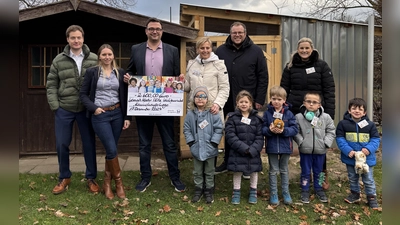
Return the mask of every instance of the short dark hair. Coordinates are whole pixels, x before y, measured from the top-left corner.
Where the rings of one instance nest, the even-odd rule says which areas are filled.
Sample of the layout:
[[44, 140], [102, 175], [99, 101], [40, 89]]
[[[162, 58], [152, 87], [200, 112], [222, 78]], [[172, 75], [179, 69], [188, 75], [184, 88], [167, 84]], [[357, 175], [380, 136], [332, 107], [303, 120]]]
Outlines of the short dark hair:
[[367, 109], [367, 104], [364, 99], [360, 98], [354, 98], [350, 100], [349, 103], [348, 108], [350, 111], [351, 107], [355, 106], [353, 107], [361, 107], [361, 105], [364, 109], [365, 112]]
[[310, 91], [306, 92], [303, 98], [303, 100], [306, 100], [306, 96], [309, 95], [317, 95], [318, 96], [320, 101], [322, 101], [322, 98], [320, 93], [316, 91]]
[[233, 23], [232, 23], [230, 27], [229, 34], [232, 30], [232, 27], [237, 26], [242, 26], [244, 28], [244, 32], [247, 33], [246, 25], [244, 23], [237, 21]]
[[68, 27], [66, 31], [66, 37], [69, 38], [69, 34], [72, 32], [76, 31], [80, 31], [81, 32], [83, 37], [84, 37], [84, 32], [82, 27], [78, 25], [72, 25]]
[[163, 24], [162, 24], [161, 20], [160, 20], [156, 18], [152, 17], [148, 19], [146, 23], [146, 27], [147, 29], [148, 24], [152, 22], [160, 23], [161, 27], [162, 28], [163, 28]]

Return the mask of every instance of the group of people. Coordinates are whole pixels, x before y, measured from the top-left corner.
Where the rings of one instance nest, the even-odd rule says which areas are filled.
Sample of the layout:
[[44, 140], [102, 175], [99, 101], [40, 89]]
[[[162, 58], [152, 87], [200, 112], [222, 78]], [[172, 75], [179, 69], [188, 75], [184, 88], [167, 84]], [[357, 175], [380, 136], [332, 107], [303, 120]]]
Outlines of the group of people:
[[[192, 202], [198, 202], [204, 195], [207, 203], [213, 203], [214, 174], [228, 170], [233, 172], [233, 187], [232, 204], [240, 204], [241, 177], [248, 176], [250, 180], [249, 204], [257, 204], [257, 192], [258, 172], [262, 171], [261, 152], [264, 146], [268, 156], [269, 168], [270, 204], [279, 205], [277, 175], [281, 175], [282, 196], [285, 204], [292, 204], [289, 188], [288, 162], [293, 150], [293, 141], [297, 143], [300, 153], [301, 177], [301, 201], [309, 204], [310, 184], [312, 182], [317, 197], [323, 202], [327, 202], [326, 152], [336, 138], [343, 162], [347, 165], [351, 194], [344, 200], [349, 203], [360, 201], [359, 175], [363, 179], [370, 208], [378, 208], [372, 167], [376, 164], [375, 153], [381, 140], [375, 126], [366, 115], [366, 102], [358, 98], [352, 99], [342, 121], [335, 127], [333, 120], [335, 109], [335, 86], [332, 73], [327, 63], [320, 59], [310, 38], [302, 38], [298, 43], [297, 49], [284, 69], [280, 86], [272, 87], [269, 94], [270, 100], [262, 117], [257, 113], [265, 104], [268, 86], [268, 71], [265, 57], [261, 49], [252, 42], [243, 23], [235, 22], [231, 25], [226, 43], [218, 47], [215, 54], [212, 50], [212, 41], [206, 37], [200, 38], [196, 44], [197, 57], [187, 63], [186, 75], [180, 73], [178, 48], [161, 41], [163, 30], [162, 21], [151, 17], [146, 24], [147, 41], [132, 46], [129, 64], [125, 71], [116, 64], [112, 47], [103, 43], [96, 56], [84, 43], [84, 32], [80, 26], [72, 25], [66, 31], [67, 45], [62, 53], [56, 56], [51, 66], [46, 85], [48, 102], [55, 115], [56, 146], [60, 171], [58, 184], [53, 189], [53, 194], [60, 194], [66, 190], [71, 181], [71, 172], [69, 168], [69, 147], [72, 137], [73, 122], [77, 121], [82, 140], [86, 171], [85, 175], [89, 190], [94, 193], [102, 191], [96, 181], [97, 174], [95, 135], [96, 133], [106, 150], [104, 181], [102, 190], [108, 199], [114, 199], [111, 180], [115, 181], [116, 196], [126, 198], [118, 158], [118, 141], [122, 130], [129, 128], [132, 118], [126, 114], [128, 85], [140, 89], [142, 81], [133, 80], [133, 76], [147, 75], [152, 76], [170, 76], [184, 82], [184, 91], [189, 93], [188, 109], [183, 126], [185, 139], [194, 158], [194, 191]], [[150, 163], [154, 123], [159, 131], [172, 185], [177, 192], [186, 191], [186, 185], [181, 181], [177, 155], [178, 151], [174, 139], [174, 117], [162, 116], [135, 116], [138, 134], [141, 178], [134, 189], [143, 193], [151, 184], [152, 171]], [[361, 150], [366, 156], [368, 165], [372, 168], [368, 174], [358, 174], [354, 169], [354, 153]], [[225, 146], [224, 162], [216, 168], [219, 143], [224, 136]], [[173, 88], [173, 78], [167, 88]]]
[[184, 91], [182, 82], [170, 77], [166, 81], [164, 85], [163, 84], [161, 80], [149, 78], [151, 79], [147, 80], [143, 79], [143, 78], [139, 80], [139, 84], [137, 86], [138, 80], [138, 79], [134, 77], [131, 77], [128, 82], [129, 83], [128, 88], [128, 92], [137, 93], [183, 93]]

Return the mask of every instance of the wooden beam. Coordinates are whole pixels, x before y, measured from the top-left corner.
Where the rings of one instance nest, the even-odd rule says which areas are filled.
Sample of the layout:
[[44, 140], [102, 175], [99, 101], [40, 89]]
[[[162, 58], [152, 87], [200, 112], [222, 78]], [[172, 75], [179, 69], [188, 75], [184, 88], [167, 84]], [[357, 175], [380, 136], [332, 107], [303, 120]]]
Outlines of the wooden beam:
[[245, 12], [232, 10], [228, 10], [211, 8], [195, 6], [189, 6], [185, 5], [185, 7], [181, 7], [181, 15], [200, 15], [206, 17], [216, 18], [246, 22], [246, 21], [251, 22], [269, 24], [281, 25], [281, 17], [277, 15], [257, 13], [251, 12]]
[[65, 2], [61, 2], [50, 4], [45, 5], [33, 8], [24, 9], [19, 11], [19, 22], [21, 22], [34, 19], [57, 14], [74, 10], [70, 2], [68, 1], [63, 1]]

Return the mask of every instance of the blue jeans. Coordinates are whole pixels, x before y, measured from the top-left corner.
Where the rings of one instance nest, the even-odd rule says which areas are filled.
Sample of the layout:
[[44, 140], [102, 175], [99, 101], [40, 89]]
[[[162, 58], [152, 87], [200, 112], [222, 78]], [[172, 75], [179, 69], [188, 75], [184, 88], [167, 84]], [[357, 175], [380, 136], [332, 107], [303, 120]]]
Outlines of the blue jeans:
[[289, 192], [289, 177], [288, 164], [290, 156], [289, 154], [268, 154], [269, 170], [269, 176], [270, 192], [273, 193], [277, 193], [277, 174], [280, 173], [282, 190], [284, 192]]
[[303, 191], [309, 191], [311, 170], [313, 171], [314, 191], [320, 190], [323, 188], [322, 187], [319, 183], [319, 176], [323, 169], [323, 165], [325, 161], [326, 154], [304, 154], [300, 152], [300, 156], [301, 176], [301, 187]]
[[[374, 195], [375, 197], [376, 193], [376, 189], [375, 182], [373, 176], [373, 167], [369, 167], [369, 173], [365, 174], [361, 174], [362, 182], [363, 180], [365, 192], [367, 196]], [[355, 172], [355, 169], [353, 165], [346, 165], [347, 167], [349, 181], [350, 185], [350, 189], [354, 192], [360, 193], [361, 192], [359, 184], [359, 179], [360, 175]]]
[[84, 158], [86, 167], [85, 177], [89, 179], [95, 179], [97, 176], [96, 149], [95, 146], [95, 134], [93, 130], [92, 126], [89, 120], [86, 116], [86, 111], [78, 112], [77, 113], [68, 111], [59, 107], [55, 112], [55, 126], [56, 148], [58, 157], [59, 169], [59, 180], [66, 178], [70, 178], [72, 174], [70, 170], [70, 162], [69, 155], [70, 151], [69, 147], [72, 139], [73, 127], [75, 120], [78, 126], [82, 142]]
[[115, 158], [117, 155], [117, 151], [118, 141], [120, 137], [122, 130], [124, 122], [122, 113], [120, 108], [110, 111], [106, 111], [98, 115], [92, 115], [91, 117], [93, 128], [95, 132], [101, 141], [106, 151], [106, 159], [110, 160]]
[[178, 166], [178, 158], [177, 154], [178, 150], [175, 144], [174, 137], [174, 117], [166, 116], [136, 116], [136, 121], [139, 139], [140, 168], [141, 174], [141, 178], [144, 180], [150, 181], [152, 175], [152, 171], [150, 163], [151, 159], [151, 147], [153, 135], [154, 128], [154, 124], [157, 124], [158, 131], [162, 140], [163, 149], [169, 172], [169, 176], [171, 180], [175, 180], [180, 178], [180, 172]]

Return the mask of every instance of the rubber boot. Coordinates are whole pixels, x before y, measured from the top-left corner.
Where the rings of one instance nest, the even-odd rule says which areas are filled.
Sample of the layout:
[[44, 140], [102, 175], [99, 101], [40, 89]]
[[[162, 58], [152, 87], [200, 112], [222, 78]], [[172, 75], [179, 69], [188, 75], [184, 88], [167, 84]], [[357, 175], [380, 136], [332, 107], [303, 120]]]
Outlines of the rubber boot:
[[115, 182], [116, 190], [116, 194], [119, 198], [123, 199], [126, 197], [123, 185], [121, 176], [121, 172], [118, 159], [118, 156], [115, 157], [115, 158], [111, 160], [107, 160], [107, 163], [109, 163], [109, 167], [111, 172], [112, 178]]
[[105, 172], [104, 177], [103, 190], [106, 197], [108, 199], [112, 200], [114, 197], [114, 195], [112, 191], [111, 185], [111, 181], [112, 177], [111, 172], [109, 168], [110, 160], [107, 160], [106, 158], [105, 167]]

